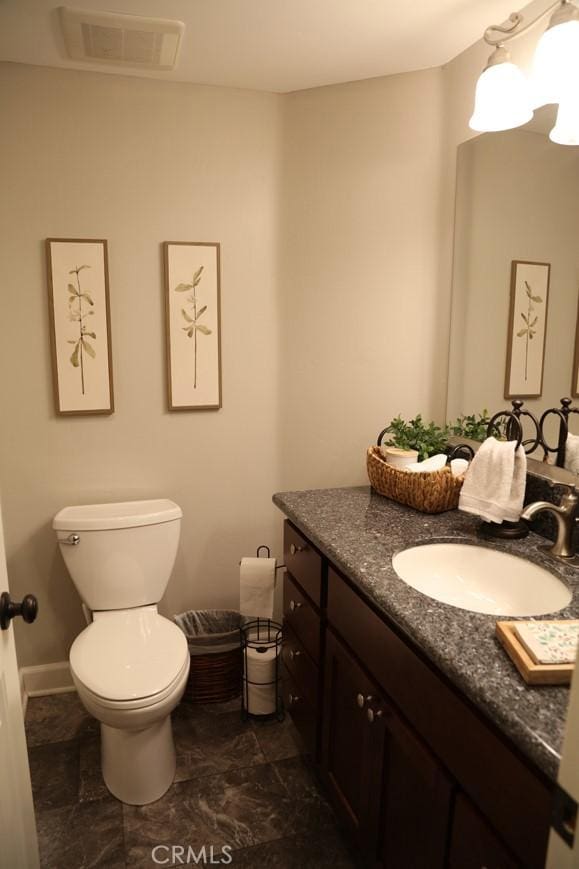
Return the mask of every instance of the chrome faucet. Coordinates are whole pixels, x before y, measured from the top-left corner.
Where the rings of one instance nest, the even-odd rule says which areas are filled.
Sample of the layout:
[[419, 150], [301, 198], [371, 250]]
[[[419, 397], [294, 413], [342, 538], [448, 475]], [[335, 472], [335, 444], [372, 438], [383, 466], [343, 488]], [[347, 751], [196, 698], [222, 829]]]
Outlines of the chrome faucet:
[[522, 514], [522, 519], [529, 521], [537, 514], [543, 511], [551, 512], [557, 521], [558, 531], [556, 540], [552, 547], [548, 550], [553, 556], [563, 558], [573, 558], [575, 554], [573, 535], [575, 527], [579, 502], [579, 497], [575, 488], [571, 488], [561, 498], [559, 506], [547, 501], [540, 501], [529, 504]]

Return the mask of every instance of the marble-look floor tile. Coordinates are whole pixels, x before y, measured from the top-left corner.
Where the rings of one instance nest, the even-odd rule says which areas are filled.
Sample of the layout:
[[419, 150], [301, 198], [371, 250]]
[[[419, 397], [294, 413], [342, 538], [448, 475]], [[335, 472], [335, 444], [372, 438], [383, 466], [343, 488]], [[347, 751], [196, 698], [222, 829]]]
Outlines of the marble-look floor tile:
[[46, 745], [40, 745], [29, 749], [29, 762], [35, 810], [38, 811], [65, 806], [76, 802], [78, 798], [79, 784], [79, 746], [76, 740]]
[[237, 849], [276, 839], [287, 835], [288, 819], [291, 815], [287, 792], [276, 770], [270, 765], [261, 765], [177, 784], [158, 802], [142, 807], [123, 806], [127, 866], [142, 869], [155, 865], [150, 853], [155, 845], [192, 847], [196, 852], [202, 847], [218, 849], [225, 845]]
[[262, 721], [252, 718], [251, 723], [261, 749], [267, 761], [271, 762], [293, 757], [305, 753], [300, 737], [290, 717], [286, 717], [281, 723], [275, 720], [269, 721]]
[[89, 714], [82, 705], [76, 692], [61, 694], [30, 698], [27, 707], [25, 726], [28, 745], [32, 746], [65, 741], [77, 738], [89, 732], [96, 732], [99, 724]]
[[110, 798], [89, 803], [78, 803], [71, 806], [43, 811], [37, 813], [37, 824], [41, 862], [41, 869], [102, 869], [125, 869], [122, 815], [122, 805], [116, 799]]
[[264, 763], [264, 757], [252, 727], [247, 723], [242, 721], [238, 712], [227, 712], [217, 715], [210, 715], [197, 711], [188, 715], [183, 713], [173, 718], [173, 730], [177, 755], [177, 771], [175, 780], [179, 781], [226, 772], [230, 770]]
[[276, 762], [273, 765], [287, 793], [290, 809], [287, 821], [288, 834], [301, 834], [315, 836], [324, 831], [333, 832], [337, 830], [337, 824], [333, 810], [316, 779], [314, 770], [308, 759], [301, 757], [297, 757]]
[[80, 771], [79, 792], [78, 797], [80, 802], [88, 802], [110, 796], [109, 792], [103, 780], [101, 769], [100, 734], [84, 736], [80, 741], [79, 760]]
[[237, 869], [355, 869], [357, 864], [340, 838], [333, 835], [326, 834], [321, 836], [309, 837], [300, 836], [283, 839], [234, 852], [232, 865]]

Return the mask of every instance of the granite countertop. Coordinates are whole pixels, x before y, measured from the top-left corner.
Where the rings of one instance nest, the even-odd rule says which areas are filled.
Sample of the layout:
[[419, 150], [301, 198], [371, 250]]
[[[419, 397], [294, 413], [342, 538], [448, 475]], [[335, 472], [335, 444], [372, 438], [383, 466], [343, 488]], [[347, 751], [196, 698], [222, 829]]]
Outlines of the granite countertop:
[[496, 616], [475, 613], [438, 602], [411, 588], [397, 576], [391, 564], [392, 556], [398, 551], [420, 543], [430, 543], [449, 538], [461, 539], [525, 557], [558, 575], [573, 591], [572, 603], [551, 618], [579, 618], [579, 568], [555, 560], [539, 548], [545, 545], [545, 539], [533, 533], [523, 540], [484, 542], [476, 537], [478, 519], [456, 510], [436, 515], [423, 514], [393, 502], [375, 493], [367, 487], [277, 493], [273, 498], [274, 503], [319, 549], [342, 572], [423, 651], [426, 656], [552, 780], [556, 780], [562, 745], [569, 689], [561, 686], [528, 687], [495, 637]]

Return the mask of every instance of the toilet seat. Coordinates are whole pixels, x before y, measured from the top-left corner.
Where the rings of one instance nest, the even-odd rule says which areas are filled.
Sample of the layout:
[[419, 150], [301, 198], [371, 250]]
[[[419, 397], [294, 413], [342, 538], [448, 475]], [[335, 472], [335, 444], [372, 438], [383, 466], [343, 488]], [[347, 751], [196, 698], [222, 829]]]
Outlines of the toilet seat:
[[157, 612], [156, 605], [126, 610], [94, 613], [94, 621], [75, 639], [70, 652], [70, 665], [74, 678], [103, 707], [141, 708], [159, 702], [170, 693], [190, 663], [186, 637], [179, 627]]

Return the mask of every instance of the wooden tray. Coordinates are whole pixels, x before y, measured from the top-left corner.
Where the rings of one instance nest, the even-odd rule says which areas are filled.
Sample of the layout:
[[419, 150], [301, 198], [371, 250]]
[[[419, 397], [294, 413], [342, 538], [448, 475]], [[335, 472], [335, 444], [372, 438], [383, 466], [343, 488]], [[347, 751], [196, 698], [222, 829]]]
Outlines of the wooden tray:
[[[514, 621], [497, 621], [496, 626], [496, 635], [525, 681], [531, 685], [555, 685], [570, 684], [575, 665], [574, 663], [560, 664], [536, 664], [515, 633], [514, 628], [518, 623]], [[564, 624], [567, 620], [545, 620], [555, 624]]]

